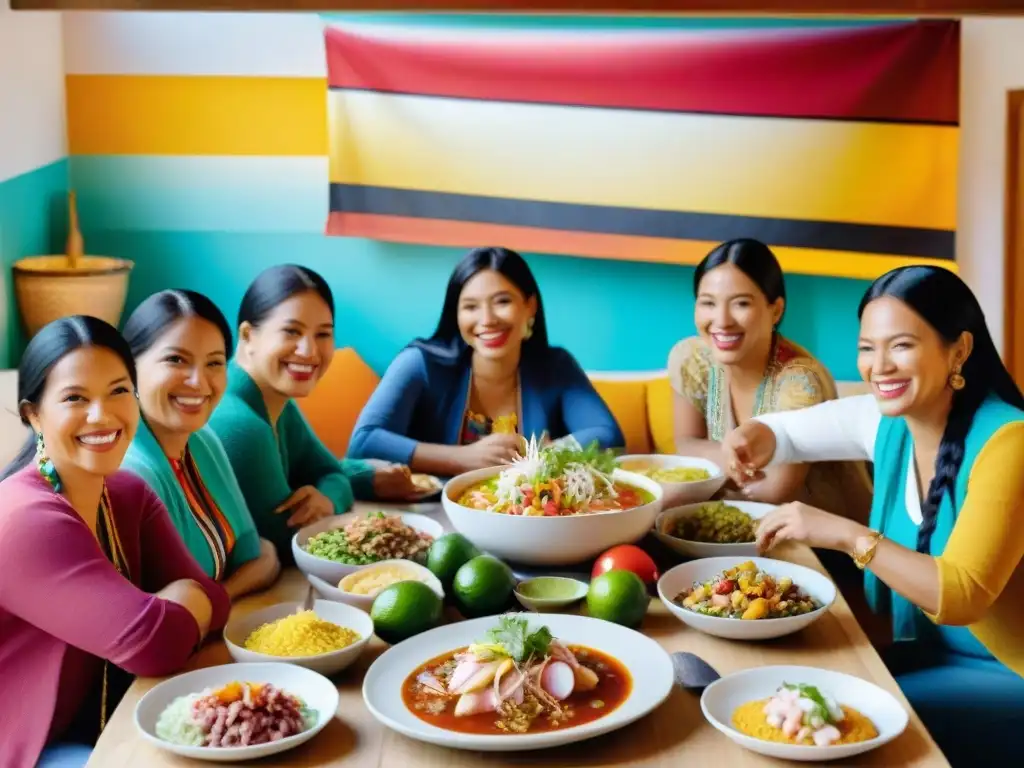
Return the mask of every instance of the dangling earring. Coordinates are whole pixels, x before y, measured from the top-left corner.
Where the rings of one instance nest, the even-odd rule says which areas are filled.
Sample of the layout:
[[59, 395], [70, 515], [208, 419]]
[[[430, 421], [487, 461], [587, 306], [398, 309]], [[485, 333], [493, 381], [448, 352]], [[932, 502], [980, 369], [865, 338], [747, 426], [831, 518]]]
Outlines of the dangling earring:
[[951, 389], [955, 391], [960, 391], [965, 387], [966, 383], [965, 378], [960, 374], [961, 367], [959, 364], [954, 367], [952, 374], [949, 376], [948, 383]]
[[533, 330], [535, 321], [535, 317], [530, 317], [526, 322], [526, 329], [524, 333], [524, 340], [529, 340], [533, 335]]
[[60, 493], [62, 489], [60, 478], [51, 459], [47, 456], [43, 434], [40, 432], [36, 434], [36, 457], [38, 469], [41, 475], [51, 486], [55, 492]]

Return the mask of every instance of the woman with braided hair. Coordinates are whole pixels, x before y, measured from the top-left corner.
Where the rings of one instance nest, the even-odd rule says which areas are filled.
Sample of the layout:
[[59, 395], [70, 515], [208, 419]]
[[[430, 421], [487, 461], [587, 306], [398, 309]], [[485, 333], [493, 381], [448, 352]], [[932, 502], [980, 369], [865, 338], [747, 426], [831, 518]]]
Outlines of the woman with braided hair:
[[786, 463], [864, 459], [874, 461], [875, 491], [869, 526], [799, 503], [781, 506], [761, 521], [756, 541], [763, 552], [788, 539], [847, 553], [865, 573], [865, 589], [873, 610], [891, 613], [895, 644], [888, 650], [891, 668], [906, 696], [955, 767], [983, 754], [990, 760], [1020, 756], [1013, 725], [1024, 723], [1024, 509], [1024, 398], [998, 355], [976, 298], [958, 276], [942, 268], [916, 266], [896, 269], [875, 280], [861, 301], [858, 367], [874, 394], [828, 402], [807, 409], [761, 416], [729, 434], [723, 444], [730, 475], [740, 484], [752, 482], [765, 467]]

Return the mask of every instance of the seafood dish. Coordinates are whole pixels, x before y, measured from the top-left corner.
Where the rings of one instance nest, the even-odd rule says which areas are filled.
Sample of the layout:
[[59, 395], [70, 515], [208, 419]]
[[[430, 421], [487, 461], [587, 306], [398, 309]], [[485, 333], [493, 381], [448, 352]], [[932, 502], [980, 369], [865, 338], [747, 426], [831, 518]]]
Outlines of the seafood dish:
[[179, 745], [217, 748], [242, 747], [273, 742], [307, 731], [317, 725], [318, 713], [307, 708], [301, 699], [272, 685], [236, 681], [214, 690], [208, 689], [198, 693], [176, 698], [160, 715], [156, 725], [156, 735], [161, 739]]
[[614, 452], [600, 450], [596, 441], [586, 448], [563, 444], [540, 447], [535, 440], [531, 440], [524, 455], [520, 455], [496, 476], [470, 487], [458, 499], [458, 505], [503, 514], [533, 516], [569, 516], [632, 509], [652, 502], [655, 498], [648, 492], [613, 478], [617, 466]]
[[557, 730], [589, 723], [611, 713], [629, 697], [633, 677], [619, 661], [592, 648], [561, 643], [545, 625], [531, 631], [527, 618], [514, 614], [499, 616], [497, 623], [478, 642], [431, 659], [413, 671], [403, 683], [402, 696], [407, 708], [424, 722], [447, 730], [477, 734], [522, 734]]
[[694, 583], [691, 591], [679, 593], [672, 601], [684, 608], [705, 615], [724, 618], [748, 620], [776, 619], [806, 614], [823, 607], [815, 599], [805, 594], [788, 578], [775, 579], [772, 575], [760, 570], [753, 562], [748, 561], [723, 572], [710, 581]]
[[361, 566], [392, 559], [406, 559], [423, 562], [433, 541], [433, 537], [404, 523], [400, 516], [388, 515], [383, 512], [372, 512], [339, 528], [333, 528], [310, 537], [304, 548], [310, 555], [347, 565]]
[[878, 731], [870, 719], [851, 707], [838, 705], [833, 698], [812, 685], [783, 683], [769, 699], [752, 701], [738, 707], [732, 717], [732, 725], [743, 734], [762, 740], [819, 747], [862, 742], [878, 737]]
[[675, 528], [667, 533], [677, 538], [696, 542], [718, 544], [751, 543], [755, 541], [756, 523], [751, 516], [737, 507], [721, 501], [704, 503], [696, 512], [680, 518], [676, 521]]

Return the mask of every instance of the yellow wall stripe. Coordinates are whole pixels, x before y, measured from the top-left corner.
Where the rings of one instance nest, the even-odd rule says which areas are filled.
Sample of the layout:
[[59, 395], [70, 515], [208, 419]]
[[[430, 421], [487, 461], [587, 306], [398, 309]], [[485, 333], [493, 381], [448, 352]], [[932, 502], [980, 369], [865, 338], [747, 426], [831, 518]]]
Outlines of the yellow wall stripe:
[[70, 75], [66, 78], [69, 152], [73, 154], [237, 155], [322, 156], [327, 153], [326, 80], [319, 78], [192, 76]]
[[684, 114], [429, 98], [364, 92], [330, 91], [331, 182], [521, 199], [775, 218], [833, 221], [955, 230], [958, 133], [956, 127]]

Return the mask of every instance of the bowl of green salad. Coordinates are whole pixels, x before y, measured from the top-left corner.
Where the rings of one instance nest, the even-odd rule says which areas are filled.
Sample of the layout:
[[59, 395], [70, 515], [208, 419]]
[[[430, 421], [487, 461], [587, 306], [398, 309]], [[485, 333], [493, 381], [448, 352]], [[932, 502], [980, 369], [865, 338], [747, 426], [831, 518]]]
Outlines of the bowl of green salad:
[[292, 550], [296, 565], [304, 574], [316, 576], [333, 586], [337, 586], [344, 577], [360, 569], [381, 561], [403, 559], [424, 564], [431, 544], [445, 532], [442, 523], [425, 515], [404, 512], [358, 511], [323, 519], [298, 531], [292, 538]]

